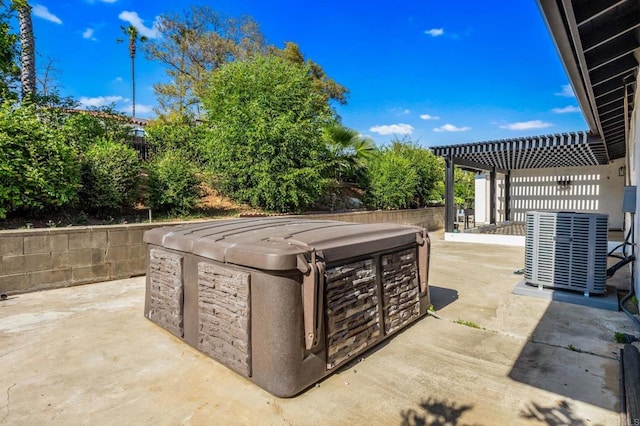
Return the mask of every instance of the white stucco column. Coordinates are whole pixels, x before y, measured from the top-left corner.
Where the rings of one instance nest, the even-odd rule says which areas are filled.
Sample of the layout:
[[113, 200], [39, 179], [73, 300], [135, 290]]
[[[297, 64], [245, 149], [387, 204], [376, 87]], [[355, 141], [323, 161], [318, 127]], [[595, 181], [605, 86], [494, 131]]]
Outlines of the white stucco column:
[[489, 192], [488, 187], [489, 183], [487, 177], [484, 173], [475, 174], [475, 202], [474, 206], [475, 210], [475, 219], [476, 223], [487, 223], [489, 215], [488, 208], [489, 210]]

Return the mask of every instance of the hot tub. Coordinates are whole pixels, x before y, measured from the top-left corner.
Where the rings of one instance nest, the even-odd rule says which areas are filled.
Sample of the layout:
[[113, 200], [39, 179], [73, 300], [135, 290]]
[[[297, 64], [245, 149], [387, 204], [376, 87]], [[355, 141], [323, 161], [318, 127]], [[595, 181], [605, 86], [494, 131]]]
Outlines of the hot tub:
[[276, 217], [225, 220], [189, 225], [156, 228], [145, 233], [144, 239], [149, 249], [145, 305], [145, 316], [177, 337], [277, 396], [286, 397], [292, 396], [334, 371], [338, 367], [424, 315], [429, 306], [428, 274], [430, 241], [424, 228], [391, 224], [359, 224], [331, 221]]

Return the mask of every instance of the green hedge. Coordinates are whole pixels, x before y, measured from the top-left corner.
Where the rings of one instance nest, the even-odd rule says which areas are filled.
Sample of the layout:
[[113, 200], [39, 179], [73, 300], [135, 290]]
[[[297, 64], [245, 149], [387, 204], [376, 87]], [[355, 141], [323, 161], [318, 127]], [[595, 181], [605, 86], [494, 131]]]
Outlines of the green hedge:
[[83, 156], [82, 165], [82, 188], [80, 194], [81, 201], [89, 210], [106, 213], [110, 213], [133, 207], [137, 193], [137, 184], [140, 171], [140, 163], [137, 152], [132, 148], [124, 144], [106, 139], [100, 139], [90, 146]]
[[200, 182], [195, 165], [180, 151], [167, 151], [157, 156], [149, 165], [149, 201], [152, 208], [173, 214], [184, 214], [197, 205], [201, 194], [199, 186]]
[[36, 107], [28, 104], [17, 106], [9, 102], [5, 102], [0, 105], [0, 218], [6, 218], [7, 214], [18, 211], [30, 213], [70, 204], [76, 200], [79, 187], [79, 166], [77, 152], [65, 142], [65, 135], [63, 131], [39, 120]]

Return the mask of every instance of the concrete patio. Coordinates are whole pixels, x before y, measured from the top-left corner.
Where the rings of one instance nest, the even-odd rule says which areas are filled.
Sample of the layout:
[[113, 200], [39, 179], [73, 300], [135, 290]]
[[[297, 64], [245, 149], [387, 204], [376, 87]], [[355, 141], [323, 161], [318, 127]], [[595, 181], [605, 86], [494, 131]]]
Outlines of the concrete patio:
[[511, 294], [521, 277], [513, 272], [523, 267], [524, 248], [449, 242], [432, 233], [431, 292], [434, 307], [443, 320], [428, 316], [293, 399], [278, 399], [181, 342], [143, 317], [144, 277], [13, 296], [0, 303], [0, 358], [4, 367], [0, 379], [0, 424], [23, 425], [46, 424], [291, 424], [296, 425], [359, 424], [473, 424], [477, 425], [566, 424], [610, 425], [619, 423], [619, 376], [617, 355], [621, 346], [614, 341], [615, 331], [635, 333], [633, 322], [621, 313]]

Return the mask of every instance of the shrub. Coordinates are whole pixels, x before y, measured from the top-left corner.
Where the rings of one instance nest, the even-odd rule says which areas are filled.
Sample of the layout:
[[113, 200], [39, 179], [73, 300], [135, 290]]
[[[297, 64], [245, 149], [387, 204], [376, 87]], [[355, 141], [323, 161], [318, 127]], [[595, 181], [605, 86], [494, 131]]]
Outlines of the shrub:
[[416, 186], [413, 200], [411, 202], [410, 207], [422, 207], [428, 205], [432, 201], [441, 201], [443, 197], [443, 191], [441, 196], [440, 187], [438, 183], [443, 181], [444, 177], [444, 161], [442, 157], [438, 157], [428, 149], [422, 147], [407, 139], [399, 140], [395, 139], [392, 143], [391, 149], [410, 161], [418, 176], [418, 182]]
[[99, 211], [113, 212], [132, 207], [136, 196], [137, 182], [140, 169], [140, 165], [137, 152], [132, 148], [120, 143], [107, 139], [100, 139], [91, 145], [85, 153], [82, 164], [82, 178], [81, 201], [86, 204], [90, 210]]
[[419, 177], [410, 160], [399, 153], [391, 149], [383, 149], [381, 153], [370, 161], [367, 169], [370, 183], [368, 188], [366, 200], [369, 205], [375, 208], [384, 209], [389, 209], [406, 208], [414, 200], [415, 194], [415, 190], [419, 182]]
[[186, 213], [196, 205], [201, 194], [199, 187], [200, 182], [195, 165], [180, 151], [166, 151], [156, 157], [149, 166], [149, 199], [151, 208], [175, 214]]
[[63, 132], [39, 120], [36, 107], [32, 105], [15, 106], [8, 102], [0, 103], [0, 219], [15, 211], [41, 211], [45, 209], [69, 204], [76, 200], [79, 186], [79, 165], [76, 151], [65, 143], [65, 136]]
[[185, 119], [177, 119], [170, 121], [164, 119], [152, 122], [145, 128], [146, 134], [146, 140], [149, 144], [153, 153], [160, 153], [172, 150], [180, 150], [183, 157], [187, 158], [193, 163], [202, 165], [206, 158], [207, 154], [204, 148], [204, 142], [206, 138], [207, 128], [205, 125], [199, 125], [192, 121]]
[[67, 139], [68, 143], [77, 147], [80, 152], [86, 150], [96, 141], [100, 139], [109, 139], [118, 142], [128, 142], [130, 138], [131, 129], [125, 116], [119, 113], [110, 107], [101, 107], [86, 111], [71, 113], [62, 113], [63, 126], [67, 134]]
[[259, 57], [254, 59], [225, 64], [214, 73], [202, 102], [207, 107], [210, 130], [207, 149], [209, 164], [218, 175], [221, 188], [226, 194], [238, 201], [275, 211], [300, 211], [319, 197], [328, 183], [326, 165], [322, 160], [327, 157], [327, 148], [322, 139], [322, 129], [331, 117], [331, 112], [325, 96], [315, 87], [307, 66], [300, 66], [275, 57]]

